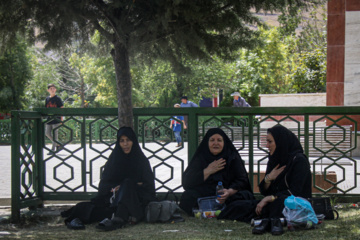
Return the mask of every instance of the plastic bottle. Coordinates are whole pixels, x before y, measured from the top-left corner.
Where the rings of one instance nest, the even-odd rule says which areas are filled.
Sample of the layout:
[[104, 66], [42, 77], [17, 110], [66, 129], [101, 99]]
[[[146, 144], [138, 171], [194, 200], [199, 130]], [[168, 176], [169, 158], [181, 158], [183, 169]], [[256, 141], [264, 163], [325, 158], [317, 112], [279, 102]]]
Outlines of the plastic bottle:
[[[216, 194], [217, 198], [218, 198], [220, 198], [223, 193], [223, 189], [224, 189], [223, 185], [221, 181], [219, 181], [217, 186], [216, 187]], [[220, 203], [218, 200], [218, 199], [216, 199], [216, 202], [219, 203]]]
[[[314, 228], [314, 225], [312, 221], [305, 221], [303, 222], [295, 222], [291, 224], [290, 222], [290, 224], [294, 230], [297, 229], [310, 229]], [[288, 224], [288, 229], [291, 230], [289, 227], [289, 226]]]

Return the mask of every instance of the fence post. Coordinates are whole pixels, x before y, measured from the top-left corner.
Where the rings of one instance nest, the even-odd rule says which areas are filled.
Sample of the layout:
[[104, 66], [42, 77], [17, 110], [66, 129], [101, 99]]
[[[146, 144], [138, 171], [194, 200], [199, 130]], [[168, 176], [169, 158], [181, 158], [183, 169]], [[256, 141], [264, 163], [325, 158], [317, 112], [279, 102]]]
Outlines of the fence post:
[[195, 112], [195, 110], [197, 109], [193, 108], [188, 109], [193, 111], [189, 111], [188, 124], [187, 128], [188, 130], [188, 164], [191, 160], [191, 159], [195, 152], [198, 146], [198, 117]]
[[304, 116], [304, 152], [309, 158], [309, 116], [310, 115], [306, 114]]
[[11, 133], [12, 131], [11, 138], [11, 146], [12, 144], [11, 153], [11, 222], [18, 222], [20, 219], [20, 161], [19, 163], [20, 155], [20, 117], [21, 115], [19, 111], [11, 111]]
[[[254, 150], [253, 145], [254, 138], [253, 137], [253, 131], [254, 115], [249, 115], [248, 135], [249, 149], [249, 177], [251, 188], [253, 189], [254, 180], [253, 175], [254, 177], [253, 160], [254, 156], [253, 151]], [[260, 175], [260, 172], [259, 173]]]

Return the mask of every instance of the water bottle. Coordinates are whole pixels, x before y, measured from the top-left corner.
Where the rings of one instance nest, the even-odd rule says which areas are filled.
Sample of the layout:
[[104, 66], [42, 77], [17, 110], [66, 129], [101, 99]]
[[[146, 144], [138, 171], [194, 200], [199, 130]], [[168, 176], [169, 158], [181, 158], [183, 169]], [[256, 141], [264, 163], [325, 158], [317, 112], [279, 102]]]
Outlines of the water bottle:
[[314, 225], [312, 221], [305, 221], [303, 222], [292, 222], [288, 223], [288, 229], [291, 231], [293, 231], [297, 229], [310, 229], [314, 228]]
[[[219, 181], [217, 186], [216, 187], [216, 194], [217, 198], [218, 198], [220, 198], [223, 193], [223, 190], [224, 188], [221, 181]], [[219, 203], [220, 203], [218, 200], [218, 199], [216, 199], [216, 202]]]

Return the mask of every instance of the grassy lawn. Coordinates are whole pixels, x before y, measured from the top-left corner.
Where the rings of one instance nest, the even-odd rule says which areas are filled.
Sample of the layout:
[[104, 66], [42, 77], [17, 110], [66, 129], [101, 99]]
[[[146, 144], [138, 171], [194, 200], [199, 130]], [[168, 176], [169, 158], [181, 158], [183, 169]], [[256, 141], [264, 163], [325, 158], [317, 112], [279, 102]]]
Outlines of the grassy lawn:
[[331, 221], [326, 220], [322, 226], [317, 229], [290, 232], [286, 230], [282, 236], [273, 236], [269, 233], [262, 235], [253, 235], [251, 232], [252, 227], [248, 224], [240, 222], [216, 220], [217, 219], [198, 219], [191, 217], [185, 217], [185, 222], [180, 223], [152, 224], [143, 223], [110, 232], [100, 232], [95, 229], [96, 223], [86, 226], [86, 230], [80, 230], [76, 231], [67, 229], [64, 225], [63, 220], [60, 216], [52, 216], [30, 212], [24, 214], [21, 224], [13, 224], [3, 221], [0, 225], [0, 239], [82, 239], [86, 240], [95, 239], [169, 239], [173, 240], [178, 239], [288, 239], [360, 239], [360, 208], [352, 208], [345, 206], [339, 210], [340, 219]]

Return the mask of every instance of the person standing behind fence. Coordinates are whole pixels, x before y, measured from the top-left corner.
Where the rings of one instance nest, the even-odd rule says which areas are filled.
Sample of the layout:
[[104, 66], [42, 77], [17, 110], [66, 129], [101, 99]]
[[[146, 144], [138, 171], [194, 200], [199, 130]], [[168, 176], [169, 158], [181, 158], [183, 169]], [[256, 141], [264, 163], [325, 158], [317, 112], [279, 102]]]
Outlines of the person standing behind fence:
[[[46, 122], [45, 131], [45, 135], [51, 140], [52, 144], [51, 152], [50, 150], [48, 154], [49, 155], [51, 155], [60, 150], [61, 150], [61, 146], [56, 144], [58, 143], [54, 142], [58, 140], [58, 130], [53, 130], [55, 129], [61, 124], [62, 118], [63, 117], [56, 117], [55, 119], [47, 123]], [[46, 87], [48, 88], [49, 95], [45, 100], [45, 107], [48, 108], [63, 108], [63, 103], [61, 99], [61, 98], [56, 95], [56, 87], [54, 84], [50, 84]], [[50, 118], [52, 117], [48, 117], [48, 121]]]
[[[181, 147], [182, 145], [181, 132], [182, 128], [181, 127], [181, 123], [175, 120], [177, 119], [181, 121], [182, 121], [185, 130], [187, 128], [185, 123], [184, 118], [183, 116], [174, 116], [173, 115], [174, 119], [171, 119], [170, 128], [172, 128], [173, 132], [174, 132], [175, 138], [177, 142], [177, 146], [175, 147]], [[175, 104], [174, 106], [175, 108], [179, 108], [180, 106], [180, 104]]]
[[242, 98], [239, 92], [235, 92], [230, 95], [234, 97], [233, 104], [234, 107], [251, 107], [250, 104], [249, 105], [243, 97]]
[[189, 101], [187, 96], [182, 96], [181, 99], [181, 105], [179, 106], [184, 107], [198, 107], [198, 105], [191, 101]]
[[[187, 107], [185, 108], [192, 107], [198, 107], [198, 105], [191, 101], [189, 101], [187, 96], [182, 96], [181, 98], [181, 102], [180, 106], [183, 107]], [[188, 122], [188, 118], [187, 114], [184, 118], [185, 121], [189, 126]]]

